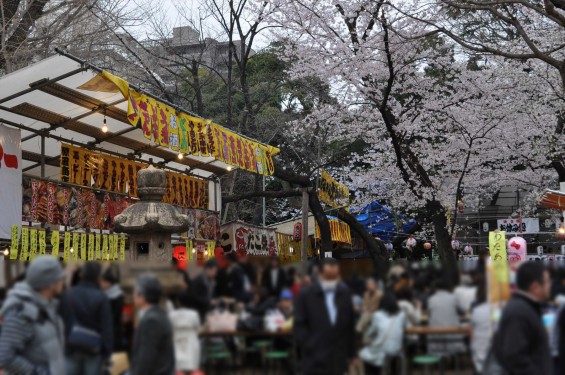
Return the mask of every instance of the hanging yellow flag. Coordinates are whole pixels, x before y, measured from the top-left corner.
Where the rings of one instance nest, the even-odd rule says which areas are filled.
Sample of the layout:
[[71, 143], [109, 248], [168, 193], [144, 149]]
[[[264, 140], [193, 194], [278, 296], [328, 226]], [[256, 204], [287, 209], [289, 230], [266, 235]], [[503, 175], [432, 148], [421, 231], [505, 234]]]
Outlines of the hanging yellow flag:
[[192, 240], [186, 240], [186, 255], [187, 259], [189, 262], [194, 261], [195, 257], [195, 255], [193, 251], [194, 249]]
[[95, 236], [95, 256], [96, 260], [100, 260], [102, 259], [101, 250], [101, 241], [102, 237], [101, 234], [97, 233]]
[[27, 227], [22, 227], [21, 235], [22, 241], [22, 250], [20, 254], [20, 261], [26, 261], [28, 260], [28, 256], [29, 236], [29, 228]]
[[29, 231], [30, 241], [30, 245], [29, 260], [32, 261], [36, 258], [37, 254], [38, 236], [38, 230], [36, 229], [30, 229]]
[[214, 255], [214, 251], [216, 242], [214, 241], [209, 241], [206, 243], [207, 249], [207, 254], [208, 254], [206, 259], [209, 259], [213, 257]]
[[64, 255], [64, 262], [70, 262], [71, 260], [71, 254], [70, 250], [71, 246], [71, 233], [69, 232], [65, 232], [64, 235], [64, 249], [63, 247]]
[[87, 234], [85, 233], [81, 233], [80, 236], [81, 243], [80, 244], [80, 259], [84, 261], [87, 260]]
[[109, 260], [108, 238], [109, 236], [105, 234], [102, 237], [102, 259], [105, 260]]
[[17, 225], [12, 225], [11, 228], [11, 241], [10, 256], [10, 260], [16, 260], [18, 256], [19, 238], [19, 226]]
[[126, 237], [125, 235], [121, 235], [120, 238], [120, 261], [123, 262], [126, 260], [125, 250], [126, 246]]
[[40, 255], [45, 255], [46, 251], [46, 233], [44, 230], [40, 230], [38, 234], [39, 254]]
[[509, 278], [507, 262], [505, 231], [494, 231], [489, 233], [489, 249], [491, 258], [493, 262], [494, 271], [497, 279], [501, 282], [508, 282]]
[[119, 246], [119, 236], [116, 234], [113, 235], [113, 244], [112, 259], [113, 261], [117, 261], [118, 260]]
[[59, 231], [53, 231], [51, 237], [51, 245], [52, 249], [51, 253], [53, 257], [58, 258], [59, 256], [59, 252], [60, 236]]
[[75, 232], [75, 233], [71, 234], [73, 235], [73, 239], [71, 251], [71, 257], [73, 261], [78, 261], [78, 255], [80, 251], [80, 234]]
[[90, 262], [91, 261], [95, 260], [95, 254], [94, 250], [95, 242], [95, 237], [93, 233], [90, 233], [88, 236], [88, 249], [87, 258]]

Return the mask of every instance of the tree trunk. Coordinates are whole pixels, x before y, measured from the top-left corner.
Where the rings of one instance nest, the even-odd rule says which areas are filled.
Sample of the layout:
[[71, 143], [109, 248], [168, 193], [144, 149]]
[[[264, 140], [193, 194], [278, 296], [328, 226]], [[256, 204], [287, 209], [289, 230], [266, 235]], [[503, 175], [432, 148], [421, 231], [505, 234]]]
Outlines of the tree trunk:
[[192, 60], [191, 70], [193, 85], [195, 91], [196, 101], [196, 113], [203, 115], [204, 113], [204, 108], [202, 92], [202, 87], [200, 82], [199, 71], [199, 64], [196, 60]]
[[337, 217], [349, 225], [350, 229], [357, 233], [366, 243], [367, 249], [373, 263], [373, 273], [376, 278], [385, 280], [384, 279], [388, 270], [388, 257], [384, 243], [375, 239], [372, 235], [367, 232], [363, 226], [358, 222], [354, 216], [344, 209], [339, 209], [337, 212]]
[[325, 252], [331, 252], [333, 248], [331, 237], [331, 233], [329, 221], [319, 200], [318, 195], [316, 191], [309, 191], [309, 206], [320, 229], [321, 240], [321, 244], [320, 253], [322, 254]]
[[452, 286], [456, 285], [459, 277], [458, 272], [458, 267], [455, 254], [451, 247], [451, 237], [449, 233], [445, 209], [440, 202], [434, 200], [427, 203], [427, 212], [432, 213], [432, 222], [435, 234], [436, 244], [439, 255], [447, 282]]

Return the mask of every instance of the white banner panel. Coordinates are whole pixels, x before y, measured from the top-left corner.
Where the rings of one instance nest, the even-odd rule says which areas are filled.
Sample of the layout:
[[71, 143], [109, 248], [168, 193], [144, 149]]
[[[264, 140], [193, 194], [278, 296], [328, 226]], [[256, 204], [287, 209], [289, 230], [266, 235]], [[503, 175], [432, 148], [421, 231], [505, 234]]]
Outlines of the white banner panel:
[[17, 129], [13, 129], [0, 124], [0, 228], [0, 238], [8, 240], [11, 236], [11, 226], [15, 224], [21, 225], [22, 211], [22, 162], [21, 139], [21, 131]]
[[508, 234], [525, 233], [523, 234], [533, 233], [537, 233], [540, 231], [539, 222], [539, 218], [524, 218], [520, 219], [516, 218], [510, 218], [506, 219], [497, 219], [497, 227], [500, 231], [504, 231]]

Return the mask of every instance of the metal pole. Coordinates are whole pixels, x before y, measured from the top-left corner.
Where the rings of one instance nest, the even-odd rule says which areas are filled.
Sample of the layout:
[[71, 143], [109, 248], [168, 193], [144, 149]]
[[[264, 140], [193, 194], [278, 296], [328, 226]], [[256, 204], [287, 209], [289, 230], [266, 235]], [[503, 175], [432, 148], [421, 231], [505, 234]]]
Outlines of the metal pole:
[[309, 206], [308, 199], [309, 197], [307, 188], [303, 188], [302, 191], [302, 236], [301, 257], [302, 265], [305, 269], [306, 265], [308, 246], [308, 218]]
[[41, 135], [41, 149], [40, 162], [41, 170], [40, 175], [42, 179], [45, 178], [45, 136], [43, 135]]
[[[266, 198], [264, 195], [262, 198], [262, 209], [263, 223], [263, 227], [267, 226], [266, 225]], [[262, 176], [263, 180], [263, 192], [265, 192], [265, 182], [266, 180], [265, 175]]]

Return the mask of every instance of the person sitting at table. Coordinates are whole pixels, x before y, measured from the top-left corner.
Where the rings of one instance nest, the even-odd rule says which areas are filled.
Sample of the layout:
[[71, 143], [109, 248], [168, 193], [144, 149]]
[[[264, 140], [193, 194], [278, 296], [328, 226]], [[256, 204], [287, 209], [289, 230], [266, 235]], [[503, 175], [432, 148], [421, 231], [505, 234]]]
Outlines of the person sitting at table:
[[404, 334], [406, 323], [406, 318], [405, 314], [400, 308], [394, 296], [391, 292], [386, 292], [380, 302], [380, 307], [378, 311], [373, 314], [369, 328], [365, 333], [365, 337], [368, 337], [367, 344], [360, 352], [359, 357], [363, 361], [366, 375], [377, 375], [381, 374], [381, 369], [387, 356], [398, 356], [402, 351]]
[[[459, 310], [456, 297], [450, 290], [447, 282], [444, 278], [440, 278], [435, 285], [436, 292], [429, 298], [428, 303], [429, 327], [458, 327], [460, 324], [460, 317], [463, 313]], [[466, 346], [464, 340], [464, 335], [458, 334], [452, 334], [448, 335], [428, 335], [428, 353], [436, 355], [449, 355], [466, 352]]]

